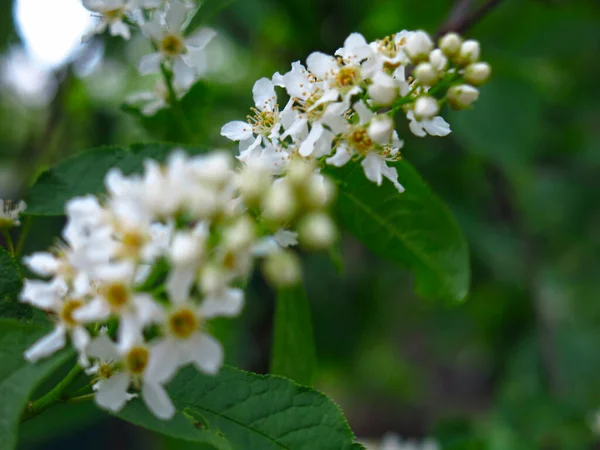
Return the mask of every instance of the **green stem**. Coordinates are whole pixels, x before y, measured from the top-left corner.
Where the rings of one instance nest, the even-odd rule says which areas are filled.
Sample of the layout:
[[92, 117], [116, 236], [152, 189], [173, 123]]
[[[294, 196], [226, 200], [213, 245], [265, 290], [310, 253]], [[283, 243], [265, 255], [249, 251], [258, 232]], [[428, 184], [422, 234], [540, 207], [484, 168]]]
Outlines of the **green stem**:
[[21, 254], [25, 242], [31, 227], [33, 219], [32, 216], [27, 216], [24, 222], [24, 223], [21, 234], [18, 241], [15, 252], [15, 256], [17, 256]]
[[46, 410], [59, 403], [66, 401], [67, 399], [64, 394], [67, 389], [82, 371], [81, 367], [77, 363], [66, 376], [50, 391], [39, 399], [29, 403], [21, 418], [21, 422], [24, 422], [40, 414]]
[[185, 115], [178, 98], [177, 94], [173, 85], [173, 74], [169, 68], [168, 69], [164, 63], [161, 63], [161, 70], [169, 95], [169, 103], [175, 116], [179, 123], [182, 132], [188, 142], [192, 142], [192, 134], [189, 128]]
[[83, 403], [93, 399], [95, 395], [95, 393], [90, 393], [88, 394], [75, 397], [71, 397], [65, 400], [66, 403], [71, 404]]
[[8, 230], [3, 230], [3, 235], [5, 238], [9, 252], [14, 256], [15, 254], [15, 250], [12, 238]]

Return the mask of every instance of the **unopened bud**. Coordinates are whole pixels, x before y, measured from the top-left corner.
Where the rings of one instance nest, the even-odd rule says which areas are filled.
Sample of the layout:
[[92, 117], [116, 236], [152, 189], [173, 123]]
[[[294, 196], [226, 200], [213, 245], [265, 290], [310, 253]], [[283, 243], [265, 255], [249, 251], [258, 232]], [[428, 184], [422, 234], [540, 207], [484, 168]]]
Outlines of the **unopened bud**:
[[408, 57], [414, 62], [425, 60], [427, 59], [429, 54], [433, 48], [433, 42], [427, 33], [423, 31], [417, 31], [409, 36], [404, 47], [404, 50]]
[[480, 57], [480, 45], [478, 41], [474, 40], [466, 40], [461, 46], [457, 61], [458, 64], [465, 65], [478, 61]]
[[448, 91], [447, 96], [448, 102], [452, 108], [457, 110], [469, 108], [479, 97], [479, 90], [473, 86], [467, 85], [459, 85], [451, 87]]
[[427, 62], [424, 62], [417, 65], [413, 73], [415, 78], [419, 84], [429, 86], [433, 86], [438, 80], [438, 73], [432, 64]]
[[170, 250], [170, 256], [171, 260], [175, 265], [184, 266], [190, 265], [202, 258], [204, 247], [204, 240], [202, 236], [198, 236], [190, 232], [181, 231], [176, 233], [173, 239]]
[[464, 75], [464, 79], [469, 83], [475, 85], [480, 85], [486, 82], [490, 78], [491, 74], [491, 67], [488, 63], [484, 62], [477, 62], [470, 65], [466, 67]]
[[298, 226], [298, 232], [301, 245], [305, 248], [312, 250], [322, 250], [331, 246], [337, 237], [337, 230], [331, 218], [326, 213], [312, 213], [302, 218]]
[[250, 164], [243, 169], [239, 176], [239, 183], [240, 193], [247, 205], [254, 206], [260, 203], [261, 199], [265, 195], [272, 183], [272, 177], [269, 169], [267, 166], [258, 164]]
[[292, 186], [296, 188], [303, 187], [307, 181], [313, 173], [315, 169], [312, 164], [300, 159], [296, 159], [291, 161], [289, 165], [286, 173], [286, 177], [290, 184]]
[[282, 181], [274, 183], [264, 199], [263, 204], [263, 216], [268, 220], [281, 224], [291, 220], [295, 214], [297, 209], [297, 202], [291, 187], [284, 179], [279, 179]]
[[394, 129], [394, 122], [392, 118], [386, 114], [379, 114], [374, 116], [368, 128], [368, 134], [371, 139], [375, 142], [380, 145], [385, 145], [389, 144], [392, 137], [392, 133]]
[[429, 60], [434, 69], [442, 73], [446, 68], [448, 61], [447, 57], [444, 54], [441, 49], [434, 49], [429, 56]]
[[458, 34], [451, 32], [443, 36], [439, 41], [439, 47], [448, 57], [452, 57], [458, 54], [460, 50], [463, 40]]
[[428, 96], [421, 96], [415, 101], [414, 108], [414, 114], [417, 119], [429, 119], [437, 115], [439, 111], [439, 106], [437, 101], [434, 97]]
[[255, 225], [252, 219], [247, 216], [243, 216], [233, 224], [225, 229], [223, 236], [225, 247], [234, 251], [238, 251], [246, 249], [250, 247], [254, 241], [256, 237]]
[[372, 83], [368, 88], [369, 97], [378, 105], [387, 106], [392, 104], [396, 99], [398, 95], [398, 87], [394, 79], [388, 75], [381, 72], [378, 72], [373, 76]]
[[217, 292], [223, 289], [227, 286], [228, 278], [228, 273], [223, 269], [214, 264], [206, 264], [202, 270], [200, 277], [200, 284], [202, 292], [205, 294]]
[[291, 251], [281, 250], [268, 255], [263, 264], [263, 273], [267, 281], [276, 288], [288, 287], [296, 284], [300, 281], [301, 275], [301, 265], [298, 257]]
[[329, 178], [319, 174], [314, 174], [306, 187], [304, 200], [308, 208], [313, 209], [317, 209], [325, 207], [332, 202], [336, 193], [336, 189], [334, 184]]

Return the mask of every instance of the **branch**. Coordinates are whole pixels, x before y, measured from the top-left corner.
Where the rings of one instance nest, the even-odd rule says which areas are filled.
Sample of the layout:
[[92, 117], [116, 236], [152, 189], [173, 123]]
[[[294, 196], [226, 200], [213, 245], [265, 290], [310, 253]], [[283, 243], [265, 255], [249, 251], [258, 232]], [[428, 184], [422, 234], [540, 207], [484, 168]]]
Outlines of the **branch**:
[[472, 3], [472, 0], [458, 0], [455, 6], [449, 15], [449, 17], [436, 34], [436, 39], [451, 31], [463, 34], [498, 6], [504, 0], [489, 0], [478, 8], [472, 11], [470, 7]]

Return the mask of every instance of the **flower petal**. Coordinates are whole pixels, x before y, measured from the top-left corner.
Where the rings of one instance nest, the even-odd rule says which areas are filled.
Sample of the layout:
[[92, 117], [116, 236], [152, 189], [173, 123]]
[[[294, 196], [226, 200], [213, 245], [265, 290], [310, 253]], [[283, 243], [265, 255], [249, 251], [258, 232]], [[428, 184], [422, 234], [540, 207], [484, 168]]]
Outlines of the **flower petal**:
[[203, 333], [198, 333], [193, 339], [189, 339], [188, 343], [190, 360], [201, 372], [208, 374], [217, 374], [223, 363], [223, 350], [220, 343], [210, 335]]
[[127, 392], [130, 383], [130, 379], [127, 373], [122, 372], [114, 375], [107, 379], [102, 379], [94, 385], [94, 390], [96, 390], [95, 400], [98, 405], [103, 408], [113, 412], [117, 412], [121, 410], [126, 403], [131, 398]]
[[363, 165], [364, 172], [367, 178], [378, 185], [381, 185], [383, 176], [382, 171], [382, 165], [386, 166], [385, 165], [385, 161], [378, 154], [374, 152], [369, 152], [361, 163], [362, 167]]
[[329, 78], [332, 74], [332, 73], [336, 73], [339, 69], [338, 63], [336, 59], [332, 56], [319, 52], [314, 52], [308, 56], [307, 61], [307, 66], [310, 72], [311, 72], [321, 79]]
[[233, 141], [240, 141], [248, 139], [252, 137], [252, 127], [248, 123], [241, 121], [233, 121], [224, 125], [221, 129], [221, 135]]
[[53, 331], [40, 339], [27, 350], [24, 355], [26, 360], [31, 362], [35, 362], [56, 352], [64, 347], [66, 343], [66, 327], [63, 325], [58, 325]]
[[336, 150], [336, 153], [332, 156], [326, 159], [326, 163], [337, 167], [341, 167], [347, 163], [351, 159], [352, 155], [345, 145], [339, 145]]
[[254, 83], [253, 90], [253, 97], [256, 107], [261, 111], [273, 111], [275, 107], [277, 101], [277, 97], [275, 91], [274, 86], [270, 79], [266, 78], [261, 78]]
[[162, 340], [152, 348], [148, 366], [145, 372], [146, 379], [154, 383], [166, 383], [175, 375], [181, 363], [181, 353], [177, 341], [173, 339], [166, 338]]
[[229, 288], [218, 294], [214, 295], [210, 295], [205, 298], [200, 308], [200, 314], [206, 318], [211, 318], [219, 316], [236, 316], [241, 312], [244, 302], [244, 295], [242, 289], [233, 288]]
[[39, 252], [31, 254], [33, 255], [23, 258], [24, 264], [33, 272], [40, 276], [44, 277], [56, 274], [56, 273], [60, 266], [60, 261], [53, 255], [49, 253], [45, 252]]
[[203, 48], [216, 37], [217, 33], [214, 29], [208, 28], [201, 28], [195, 32], [186, 39], [186, 43], [191, 46], [199, 48]]
[[159, 384], [145, 381], [142, 387], [142, 397], [144, 401], [153, 414], [159, 418], [165, 420], [172, 418], [175, 412], [175, 409], [164, 387]]
[[160, 71], [160, 66], [162, 55], [157, 52], [146, 55], [142, 57], [138, 66], [138, 70], [141, 75], [145, 75], [157, 73]]

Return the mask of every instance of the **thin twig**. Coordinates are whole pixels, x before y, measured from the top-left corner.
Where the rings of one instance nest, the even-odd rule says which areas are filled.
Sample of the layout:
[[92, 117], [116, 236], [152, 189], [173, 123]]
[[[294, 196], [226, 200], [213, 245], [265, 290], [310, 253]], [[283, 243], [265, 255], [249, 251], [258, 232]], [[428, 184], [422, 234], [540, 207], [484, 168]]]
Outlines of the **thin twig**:
[[458, 0], [457, 4], [450, 14], [448, 18], [436, 34], [436, 39], [445, 34], [452, 31], [463, 34], [497, 7], [504, 0], [489, 0], [478, 8], [471, 11], [470, 8], [471, 1], [465, 0]]

